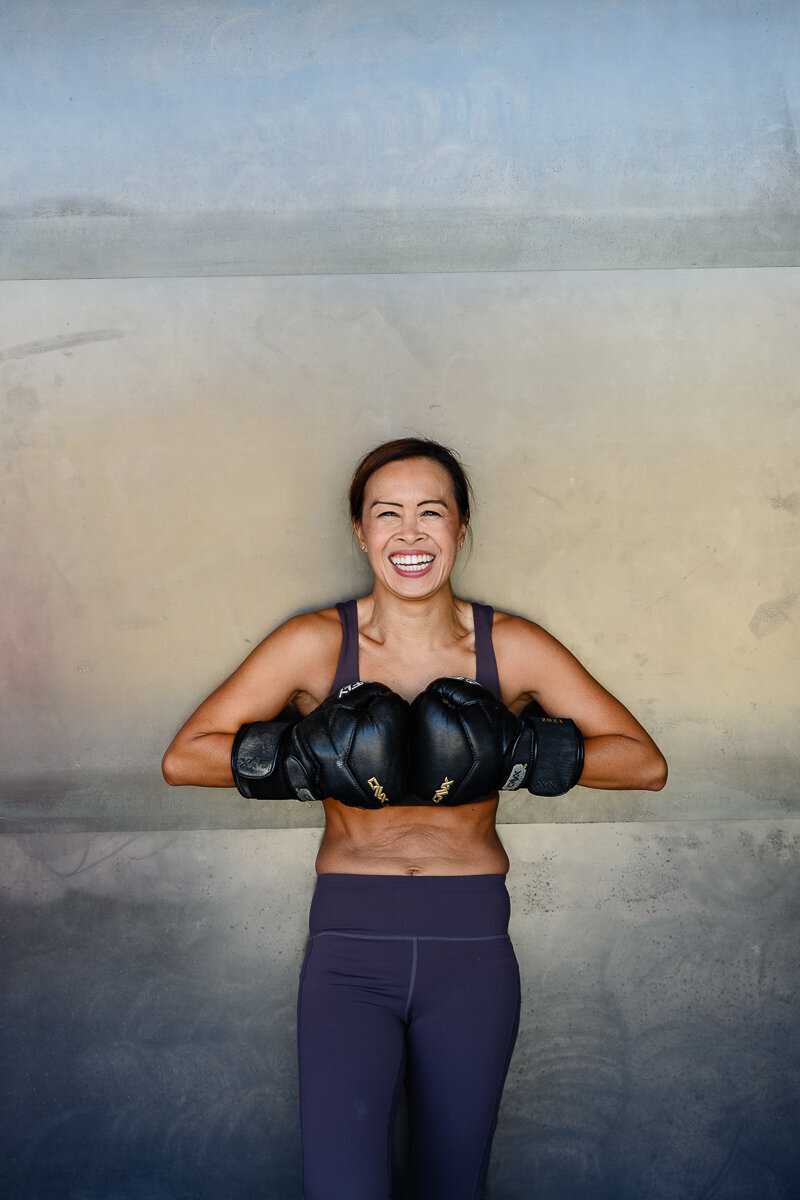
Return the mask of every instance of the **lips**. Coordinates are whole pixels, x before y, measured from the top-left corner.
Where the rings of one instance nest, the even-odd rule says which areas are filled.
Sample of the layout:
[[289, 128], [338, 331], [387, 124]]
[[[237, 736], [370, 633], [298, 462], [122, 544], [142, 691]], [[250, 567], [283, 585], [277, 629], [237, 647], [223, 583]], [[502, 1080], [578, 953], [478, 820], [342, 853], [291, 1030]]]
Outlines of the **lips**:
[[390, 561], [397, 572], [403, 575], [414, 576], [425, 574], [435, 560], [434, 554], [391, 554]]

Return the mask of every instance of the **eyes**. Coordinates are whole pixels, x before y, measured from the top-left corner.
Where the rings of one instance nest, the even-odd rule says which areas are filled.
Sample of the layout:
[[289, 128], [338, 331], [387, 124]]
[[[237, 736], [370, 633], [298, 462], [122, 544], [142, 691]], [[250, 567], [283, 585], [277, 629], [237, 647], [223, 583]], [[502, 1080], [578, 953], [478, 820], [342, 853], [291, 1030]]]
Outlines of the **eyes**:
[[[375, 516], [379, 518], [383, 517], [400, 519], [401, 515], [397, 510], [391, 509], [387, 509], [376, 512]], [[428, 517], [443, 518], [445, 514], [443, 512], [432, 509], [424, 510], [419, 514], [422, 517]]]

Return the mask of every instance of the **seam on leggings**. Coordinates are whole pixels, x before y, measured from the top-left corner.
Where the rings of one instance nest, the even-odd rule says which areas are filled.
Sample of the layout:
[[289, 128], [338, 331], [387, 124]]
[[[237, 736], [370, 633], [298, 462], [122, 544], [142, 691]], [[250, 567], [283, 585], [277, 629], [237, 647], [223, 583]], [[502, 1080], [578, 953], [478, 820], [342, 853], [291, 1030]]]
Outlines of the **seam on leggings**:
[[517, 1001], [517, 1009], [510, 1029], [505, 1060], [505, 1065], [497, 1091], [494, 1112], [494, 1118], [488, 1135], [486, 1139], [473, 1186], [470, 1200], [481, 1200], [475, 1193], [484, 1170], [488, 1168], [487, 1162], [488, 1154], [496, 1129], [500, 1105], [510, 1063], [518, 1034], [521, 1011], [521, 998], [518, 982]]
[[408, 994], [404, 1014], [404, 1021], [407, 1022], [415, 984], [417, 970], [418, 948], [418, 940], [416, 937], [412, 939], [412, 960]]
[[380, 935], [360, 934], [340, 931], [335, 930], [322, 930], [309, 936], [309, 942], [324, 936], [335, 936], [358, 940], [393, 941], [427, 941], [482, 942], [494, 940], [508, 940], [510, 935], [506, 933], [474, 937], [454, 937], [431, 935]]
[[[306, 949], [300, 973], [296, 1006], [296, 1014], [297, 1034], [296, 1039], [298, 1074], [298, 1090], [301, 1110], [302, 1108], [302, 1094], [303, 1088], [302, 1084], [305, 1074], [302, 1068], [302, 1062], [304, 1058], [304, 1050], [300, 1034], [300, 1015], [303, 999], [303, 986], [312, 948], [312, 939], [309, 939]], [[303, 1153], [303, 1132], [301, 1120], [300, 1125], [301, 1159], [301, 1178], [304, 1171], [305, 1157]]]

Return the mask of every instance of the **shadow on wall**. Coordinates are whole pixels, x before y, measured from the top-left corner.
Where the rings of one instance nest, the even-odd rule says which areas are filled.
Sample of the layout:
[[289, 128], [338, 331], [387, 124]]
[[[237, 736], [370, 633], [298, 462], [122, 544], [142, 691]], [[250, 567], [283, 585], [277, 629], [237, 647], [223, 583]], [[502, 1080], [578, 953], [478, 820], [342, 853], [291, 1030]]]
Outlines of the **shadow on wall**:
[[73, 895], [61, 907], [53, 927], [48, 910], [30, 910], [24, 922], [15, 914], [14, 943], [4, 949], [5, 986], [11, 1000], [2, 1045], [3, 1075], [14, 1084], [6, 1093], [0, 1191], [6, 1199], [42, 1200], [57, 1197], [138, 1200], [269, 1198], [299, 1195], [293, 1029], [293, 973], [288, 962], [277, 967], [266, 955], [264, 972], [242, 970], [196, 908], [133, 905], [125, 901]]
[[786, 830], [753, 822], [630, 829], [608, 826], [589, 831], [548, 830], [548, 848], [533, 849], [538, 831], [518, 831], [527, 863], [513, 867], [518, 952], [528, 963], [521, 1033], [502, 1110], [494, 1172], [498, 1196], [580, 1200], [796, 1200], [800, 1175], [800, 1044], [795, 999], [800, 982], [800, 824]]

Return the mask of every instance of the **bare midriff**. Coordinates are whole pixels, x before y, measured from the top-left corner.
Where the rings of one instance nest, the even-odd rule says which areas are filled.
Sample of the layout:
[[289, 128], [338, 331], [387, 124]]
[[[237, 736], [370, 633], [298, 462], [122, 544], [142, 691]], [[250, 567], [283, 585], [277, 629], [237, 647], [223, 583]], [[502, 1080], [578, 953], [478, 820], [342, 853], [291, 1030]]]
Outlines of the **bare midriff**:
[[456, 807], [391, 807], [378, 810], [364, 810], [348, 807], [333, 799], [325, 800], [326, 829], [316, 862], [317, 874], [336, 873], [382, 875], [463, 875], [508, 873], [509, 861], [496, 830], [495, 819], [498, 802], [496, 798]]

